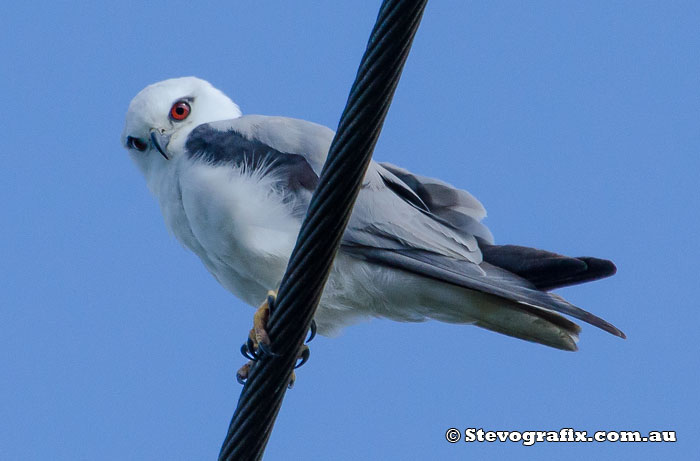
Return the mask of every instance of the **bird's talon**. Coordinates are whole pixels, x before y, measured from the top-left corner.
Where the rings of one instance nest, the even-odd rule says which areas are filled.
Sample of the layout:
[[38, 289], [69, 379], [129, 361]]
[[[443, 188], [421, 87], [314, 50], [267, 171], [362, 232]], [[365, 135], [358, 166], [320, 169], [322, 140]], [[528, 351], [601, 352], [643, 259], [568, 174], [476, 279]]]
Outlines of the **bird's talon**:
[[312, 319], [309, 330], [309, 336], [305, 343], [307, 343], [311, 342], [315, 337], [317, 332], [317, 326], [316, 321]]
[[254, 361], [258, 359], [258, 355], [256, 351], [257, 347], [254, 340], [249, 337], [245, 345], [249, 354], [254, 358], [250, 359]]
[[[276, 294], [274, 291], [269, 291], [266, 300], [256, 311], [254, 315], [253, 327], [250, 331], [246, 341], [241, 347], [240, 351], [249, 361], [239, 369], [236, 375], [237, 381], [241, 384], [245, 384], [253, 363], [259, 360], [264, 356], [274, 356], [278, 355], [271, 350], [271, 344], [268, 334], [266, 330], [271, 312], [275, 304]], [[305, 343], [300, 349], [297, 358], [298, 362], [294, 368], [299, 368], [307, 362], [310, 356], [310, 349]], [[313, 340], [317, 332], [317, 327], [316, 322], [312, 320], [309, 327], [309, 335], [306, 342]], [[293, 387], [297, 376], [292, 372], [288, 386], [289, 390]]]
[[296, 364], [294, 368], [296, 369], [300, 367], [305, 364], [308, 360], [310, 356], [310, 349], [307, 345], [303, 345], [301, 349], [300, 350], [298, 357], [299, 363]]
[[246, 382], [248, 378], [249, 372], [252, 365], [252, 361], [250, 361], [245, 364], [238, 370], [236, 374], [236, 378], [239, 384], [244, 385]]
[[236, 375], [237, 381], [242, 384], [246, 382], [249, 371], [253, 363], [258, 361], [264, 355], [276, 355], [271, 350], [269, 337], [266, 330], [270, 314], [270, 309], [274, 304], [276, 293], [270, 290], [265, 302], [254, 313], [253, 327], [250, 331], [247, 339], [240, 349], [241, 354], [249, 361], [239, 369]]
[[251, 342], [245, 342], [241, 347], [240, 351], [243, 356], [251, 361], [256, 361], [258, 358], [254, 350], [251, 346]]
[[[295, 370], [305, 364], [308, 360], [310, 356], [310, 349], [305, 343], [300, 349], [297, 358], [300, 361], [294, 367]], [[292, 389], [295, 383], [296, 379], [296, 375], [293, 369], [291, 376], [289, 384], [288, 385], [288, 389]]]

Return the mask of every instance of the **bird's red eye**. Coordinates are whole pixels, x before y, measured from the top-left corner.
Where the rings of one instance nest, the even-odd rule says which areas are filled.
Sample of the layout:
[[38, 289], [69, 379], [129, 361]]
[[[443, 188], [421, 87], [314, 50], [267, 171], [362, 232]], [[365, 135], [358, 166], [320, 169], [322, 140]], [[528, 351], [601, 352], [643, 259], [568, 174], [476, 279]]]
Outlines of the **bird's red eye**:
[[191, 109], [189, 103], [181, 100], [173, 104], [170, 111], [170, 117], [174, 120], [181, 121], [187, 118], [190, 113]]

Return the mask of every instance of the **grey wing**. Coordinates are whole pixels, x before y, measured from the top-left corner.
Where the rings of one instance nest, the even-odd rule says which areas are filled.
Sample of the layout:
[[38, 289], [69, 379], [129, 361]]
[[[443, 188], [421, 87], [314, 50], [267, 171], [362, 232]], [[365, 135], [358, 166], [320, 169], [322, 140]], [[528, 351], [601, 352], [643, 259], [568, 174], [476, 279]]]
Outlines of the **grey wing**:
[[397, 166], [384, 162], [379, 165], [392, 173], [417, 195], [423, 202], [430, 212], [446, 221], [453, 226], [482, 239], [488, 243], [493, 243], [493, 237], [490, 231], [481, 221], [486, 215], [486, 211], [480, 201], [468, 192], [457, 188], [438, 179], [417, 175]]
[[[373, 163], [369, 170], [342, 243], [345, 252], [374, 263], [396, 268], [455, 285], [504, 298], [525, 305], [567, 314], [596, 326], [617, 336], [624, 337], [622, 332], [606, 321], [569, 303], [559, 296], [538, 290], [534, 284], [524, 278], [484, 261], [477, 238], [468, 231], [474, 229], [483, 215], [483, 207], [471, 196], [462, 196], [473, 207], [462, 207], [460, 211], [468, 219], [466, 229], [458, 227], [453, 215], [441, 216], [428, 204], [456, 202], [458, 198], [443, 201], [435, 200], [418, 186], [411, 187], [382, 165]], [[459, 190], [451, 193], [441, 193], [442, 197], [459, 197]], [[443, 183], [435, 182], [438, 189], [451, 187]], [[420, 178], [405, 171], [403, 177]]]
[[478, 267], [482, 260], [482, 255], [475, 236], [435, 214], [421, 196], [408, 186], [397, 176], [379, 164], [372, 162], [367, 172], [342, 243], [347, 246], [351, 246], [398, 251], [422, 251], [469, 262], [468, 269], [480, 274], [484, 272]]
[[[469, 194], [440, 181], [415, 175], [392, 165], [371, 163], [342, 242], [343, 249], [354, 256], [467, 288], [498, 296], [527, 305], [569, 314], [622, 337], [621, 332], [607, 322], [572, 305], [557, 296], [537, 290], [533, 284], [510, 272], [483, 261], [483, 255], [476, 237], [492, 242], [490, 231], [479, 221], [485, 216], [485, 211], [479, 202]], [[292, 200], [299, 204], [298, 213], [304, 213], [311, 193], [315, 188], [333, 136], [332, 130], [313, 123], [295, 119], [252, 115], [230, 120], [202, 124], [193, 130], [186, 141], [186, 154], [191, 158], [212, 163], [235, 163], [276, 175]]]
[[562, 287], [595, 280], [613, 275], [617, 270], [611, 261], [590, 257], [569, 257], [546, 251], [514, 245], [495, 245], [490, 231], [481, 221], [486, 215], [486, 211], [478, 200], [466, 191], [457, 189], [450, 185], [437, 179], [416, 175], [402, 168], [386, 163], [380, 165], [393, 173], [414, 192], [431, 213], [445, 220], [452, 226], [477, 237], [484, 261], [505, 270], [529, 281], [537, 290], [548, 291]]

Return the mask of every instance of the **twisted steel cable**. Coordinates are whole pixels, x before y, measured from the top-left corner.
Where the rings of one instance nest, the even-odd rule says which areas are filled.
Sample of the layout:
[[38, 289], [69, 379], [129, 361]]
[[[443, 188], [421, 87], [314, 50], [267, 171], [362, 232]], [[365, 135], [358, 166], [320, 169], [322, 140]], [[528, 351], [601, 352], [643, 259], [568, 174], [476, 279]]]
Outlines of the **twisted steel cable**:
[[219, 456], [219, 460], [256, 460], [261, 458], [283, 400], [299, 350], [302, 345], [319, 301], [335, 255], [358, 193], [425, 7], [428, 0], [384, 0], [381, 7], [322, 172], [278, 292], [278, 296], [267, 327], [271, 342], [272, 355], [264, 354], [253, 366], [242, 391]]

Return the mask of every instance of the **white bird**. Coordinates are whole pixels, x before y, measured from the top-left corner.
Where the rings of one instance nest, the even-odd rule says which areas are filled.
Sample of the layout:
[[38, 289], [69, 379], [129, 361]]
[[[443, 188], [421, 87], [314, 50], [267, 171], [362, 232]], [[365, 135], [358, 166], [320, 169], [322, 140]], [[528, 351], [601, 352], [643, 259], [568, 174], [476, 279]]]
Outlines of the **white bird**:
[[[467, 192], [435, 179], [419, 176], [391, 164], [371, 162], [315, 316], [319, 333], [329, 335], [358, 320], [375, 317], [414, 322], [430, 319], [453, 323], [472, 324], [511, 336], [566, 350], [576, 350], [580, 327], [558, 313], [570, 315], [624, 338], [624, 334], [611, 324], [549, 292], [553, 289], [613, 275], [616, 267], [609, 261], [592, 258], [571, 258], [540, 250], [510, 245], [494, 245], [491, 233], [480, 221], [487, 215], [481, 203]], [[146, 87], [133, 98], [128, 109], [121, 141], [146, 179], [147, 185], [158, 201], [168, 230], [187, 248], [196, 254], [220, 284], [253, 307], [279, 286], [334, 133], [326, 127], [298, 119], [254, 115], [242, 116], [238, 106], [219, 90], [199, 78], [187, 77], [167, 80]]]

